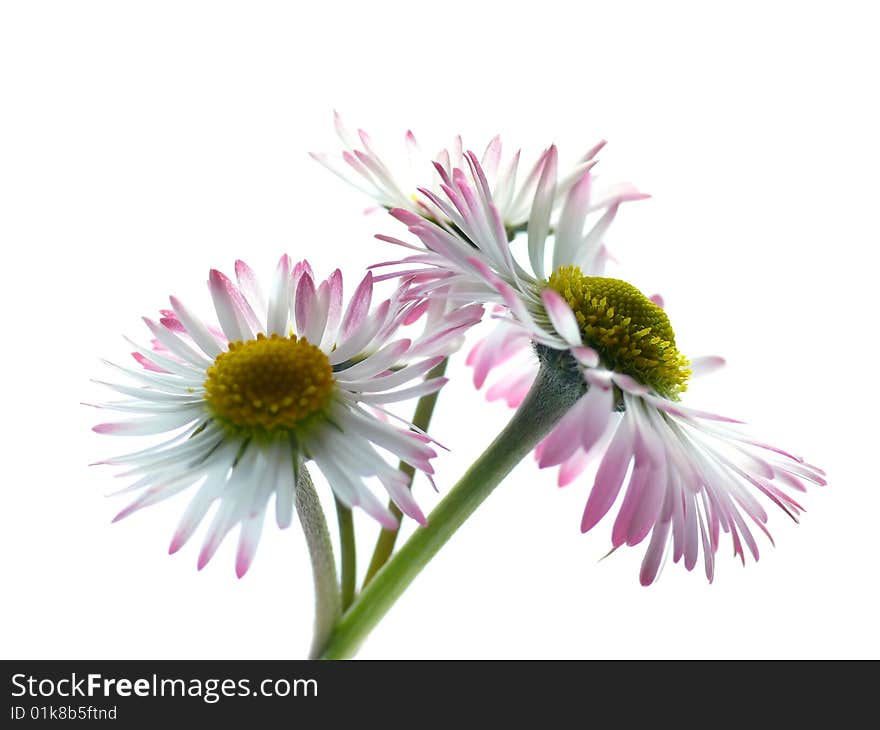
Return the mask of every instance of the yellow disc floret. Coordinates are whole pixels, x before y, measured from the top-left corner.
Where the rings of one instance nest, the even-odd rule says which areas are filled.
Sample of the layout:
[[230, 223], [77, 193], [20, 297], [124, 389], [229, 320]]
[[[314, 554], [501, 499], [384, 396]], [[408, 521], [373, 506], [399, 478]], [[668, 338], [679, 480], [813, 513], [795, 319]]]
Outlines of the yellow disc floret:
[[205, 396], [215, 416], [229, 426], [244, 430], [262, 433], [296, 429], [328, 405], [334, 385], [333, 371], [327, 356], [304, 338], [259, 335], [255, 340], [230, 342], [228, 351], [220, 354], [208, 370], [205, 385]]
[[629, 375], [666, 398], [678, 399], [680, 393], [686, 390], [689, 374], [689, 361], [676, 349], [674, 332], [664, 310], [652, 302], [633, 286], [619, 279], [584, 276], [578, 266], [562, 266], [551, 275], [548, 285], [566, 300], [577, 318], [585, 344], [595, 349], [606, 367]]

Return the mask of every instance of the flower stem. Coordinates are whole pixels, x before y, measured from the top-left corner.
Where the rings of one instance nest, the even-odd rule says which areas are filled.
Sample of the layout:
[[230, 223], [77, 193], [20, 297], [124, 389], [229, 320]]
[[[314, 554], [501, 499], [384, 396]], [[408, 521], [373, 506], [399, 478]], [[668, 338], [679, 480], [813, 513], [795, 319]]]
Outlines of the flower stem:
[[[382, 529], [376, 543], [364, 580], [364, 588], [388, 560], [393, 552], [399, 532], [399, 527], [392, 529]], [[421, 397], [417, 404], [412, 421], [413, 425], [425, 431], [428, 429], [436, 404], [439, 395], [439, 391]], [[445, 374], [449, 358], [443, 360], [427, 373], [426, 379], [441, 377]], [[411, 489], [415, 471], [414, 467], [405, 462], [401, 461], [398, 468], [407, 475]], [[402, 513], [393, 501], [389, 501], [388, 508], [398, 520], [402, 520]]]
[[344, 611], [352, 604], [355, 595], [356, 573], [356, 546], [354, 534], [352, 511], [337, 498], [335, 502], [340, 540], [341, 564], [341, 592], [342, 610]]
[[339, 621], [320, 655], [324, 659], [338, 659], [351, 657], [366, 637], [423, 568], [456, 531], [509, 473], [546, 435], [582, 393], [583, 389], [553, 366], [545, 364], [525, 399], [508, 424], [430, 515], [427, 526], [416, 531], [404, 545], [377, 574]]
[[315, 616], [313, 640], [309, 656], [313, 658], [319, 655], [342, 611], [336, 568], [331, 539], [320, 501], [313, 485], [310, 475], [304, 466], [299, 466], [295, 489], [295, 498], [296, 510], [305, 535], [312, 566], [315, 596]]

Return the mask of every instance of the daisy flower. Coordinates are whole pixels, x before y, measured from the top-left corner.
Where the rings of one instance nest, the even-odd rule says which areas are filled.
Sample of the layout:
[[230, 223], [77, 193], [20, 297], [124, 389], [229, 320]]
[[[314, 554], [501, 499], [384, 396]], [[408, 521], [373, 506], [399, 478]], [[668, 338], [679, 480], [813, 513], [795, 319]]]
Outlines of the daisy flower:
[[121, 475], [134, 481], [125, 491], [138, 492], [137, 498], [117, 515], [115, 521], [185, 490], [194, 492], [170, 544], [172, 554], [186, 543], [214, 503], [218, 505], [198, 558], [199, 570], [211, 559], [229, 530], [240, 524], [236, 571], [240, 578], [252, 563], [271, 496], [278, 526], [285, 529], [292, 521], [296, 483], [303, 463], [310, 460], [325, 476], [337, 498], [348, 507], [359, 506], [387, 528], [398, 522], [367, 484], [378, 481], [401, 511], [424, 525], [425, 519], [409, 489], [409, 478], [386, 460], [390, 456], [430, 476], [435, 452], [425, 434], [392, 425], [383, 406], [437, 391], [446, 378], [424, 380], [423, 376], [444, 358], [450, 343], [482, 315], [479, 305], [437, 315], [436, 307], [428, 329], [416, 340], [396, 336], [400, 328], [425, 313], [399, 291], [372, 308], [374, 277], [367, 273], [344, 308], [342, 276], [338, 270], [318, 284], [307, 261], [294, 265], [286, 255], [281, 258], [268, 293], [264, 293], [251, 269], [241, 261], [236, 264], [236, 282], [212, 269], [208, 284], [219, 327], [201, 320], [174, 296], [158, 321], [143, 319], [155, 339], [151, 348], [132, 343], [141, 368], [115, 367], [136, 384], [101, 383], [126, 397], [98, 406], [132, 415], [127, 420], [102, 423], [93, 429], [102, 434], [148, 436], [165, 434], [160, 444], [99, 462], [125, 468]]
[[[426, 192], [419, 187], [433, 174], [430, 192], [442, 195], [444, 182], [456, 169], [465, 166], [464, 145], [460, 136], [456, 136], [450, 146], [442, 149], [432, 157], [424, 154], [412, 131], [407, 131], [404, 140], [408, 165], [396, 169], [377, 149], [369, 135], [360, 128], [356, 134], [347, 129], [338, 114], [334, 113], [335, 130], [343, 146], [342, 154], [311, 153], [314, 158], [332, 172], [373, 199], [380, 208], [402, 208], [419, 215], [432, 215], [437, 213], [426, 205], [422, 197]], [[500, 135], [489, 142], [481, 159], [481, 167], [491, 191], [502, 224], [509, 233], [519, 230], [528, 220], [533, 196], [539, 180], [544, 176], [548, 155], [546, 149], [534, 163], [521, 165], [522, 150], [517, 150], [511, 155], [505, 155]], [[550, 206], [554, 208], [586, 168], [593, 163], [597, 154], [606, 144], [601, 141], [585, 153], [562, 179], [555, 181], [556, 197]], [[617, 193], [611, 189], [609, 197]], [[558, 174], [554, 165], [553, 176]]]
[[[655, 581], [667, 550], [690, 571], [702, 553], [706, 576], [712, 581], [721, 531], [731, 534], [734, 552], [745, 562], [746, 548], [757, 561], [760, 552], [749, 523], [767, 534], [768, 515], [757, 496], [762, 495], [796, 520], [802, 508], [789, 493], [805, 489], [804, 481], [825, 484], [822, 471], [782, 449], [754, 440], [736, 427], [737, 421], [681, 404], [689, 377], [719, 368], [723, 360], [712, 357], [689, 361], [676, 347], [675, 335], [659, 298], [650, 298], [625, 281], [601, 276], [602, 238], [622, 202], [642, 196], [631, 194], [604, 203], [597, 220], [588, 221], [595, 208], [589, 168], [568, 192], [555, 230], [549, 225], [556, 158], [552, 147], [536, 190], [528, 225], [528, 269], [514, 259], [479, 161], [471, 152], [466, 156], [468, 171], [456, 170], [447, 178], [444, 196], [427, 196], [444, 215], [428, 219], [404, 210], [392, 211], [428, 249], [399, 260], [416, 296], [431, 297], [438, 288], [461, 300], [495, 302], [506, 314], [500, 327], [470, 354], [477, 382], [481, 384], [487, 372], [527, 347], [534, 348], [543, 368], [552, 368], [581, 383], [582, 395], [535, 450], [541, 468], [559, 467], [559, 485], [571, 483], [593, 459], [599, 464], [580, 527], [586, 532], [606, 516], [623, 492], [612, 530], [612, 549], [649, 540], [639, 579], [646, 585]], [[504, 386], [501, 394], [514, 404], [522, 400], [535, 374], [531, 372]]]
[[[511, 287], [528, 312], [533, 313], [544, 325], [538, 335], [550, 330], [541, 299], [548, 252], [554, 268], [577, 265], [584, 274], [601, 276], [611, 257], [602, 240], [623, 203], [649, 198], [629, 183], [622, 183], [597, 191], [592, 169], [598, 161], [591, 159], [561, 192], [557, 183], [558, 154], [552, 145], [540, 161], [541, 174], [537, 182], [526, 227], [529, 260], [522, 266], [511, 253], [510, 232], [500, 220], [497, 201], [492, 194], [484, 168], [471, 151], [464, 156], [466, 167], [442, 172], [442, 193], [421, 189], [427, 200], [427, 217], [402, 208], [393, 209], [391, 214], [408, 225], [428, 249], [399, 260], [384, 262], [378, 266], [404, 265], [413, 281], [421, 285], [421, 293], [436, 296], [436, 289], [441, 287], [449, 299], [497, 301], [496, 313], [508, 311], [508, 303], [475, 267], [486, 267]], [[504, 364], [503, 374], [487, 391], [488, 400], [504, 399], [510, 407], [518, 407], [537, 375], [538, 365], [531, 346], [532, 336], [521, 327], [502, 318], [493, 332], [476, 344], [468, 355], [467, 364], [473, 367], [474, 386], [481, 389], [490, 373]], [[409, 244], [394, 237], [378, 236], [383, 240], [410, 248]], [[559, 216], [553, 216], [553, 206], [562, 201]], [[400, 276], [399, 272], [382, 276]], [[550, 337], [557, 346], [560, 340]]]

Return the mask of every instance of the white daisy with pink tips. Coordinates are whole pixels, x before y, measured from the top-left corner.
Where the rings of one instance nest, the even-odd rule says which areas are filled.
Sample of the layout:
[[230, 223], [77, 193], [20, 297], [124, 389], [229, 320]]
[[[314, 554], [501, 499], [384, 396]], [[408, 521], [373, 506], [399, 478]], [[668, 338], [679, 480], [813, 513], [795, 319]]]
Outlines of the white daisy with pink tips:
[[721, 530], [730, 534], [735, 552], [744, 562], [746, 547], [756, 560], [760, 554], [749, 523], [766, 533], [767, 514], [755, 495], [762, 495], [796, 519], [802, 508], [788, 493], [804, 489], [803, 480], [825, 484], [822, 472], [783, 450], [753, 441], [731, 425], [734, 420], [689, 408], [679, 402], [691, 376], [720, 367], [720, 357], [689, 361], [677, 350], [674, 334], [659, 297], [647, 297], [629, 283], [602, 276], [606, 258], [603, 238], [621, 203], [646, 197], [630, 187], [620, 188], [616, 196], [594, 199], [592, 171], [588, 167], [568, 192], [558, 220], [551, 224], [556, 162], [555, 149], [550, 148], [536, 189], [527, 228], [528, 268], [516, 261], [479, 159], [472, 153], [466, 154], [467, 169], [456, 169], [443, 179], [443, 196], [422, 190], [438, 213], [425, 217], [397, 208], [391, 214], [406, 224], [426, 248], [393, 263], [409, 283], [411, 295], [432, 298], [437, 290], [456, 300], [495, 303], [502, 323], [471, 351], [468, 362], [474, 369], [474, 383], [481, 388], [491, 370], [519, 358], [521, 363], [489, 388], [489, 395], [518, 407], [527, 396], [538, 369], [534, 359], [523, 365], [523, 356], [537, 352], [542, 367], [556, 369], [579, 381], [584, 392], [535, 451], [541, 467], [559, 467], [559, 485], [572, 483], [593, 460], [599, 465], [581, 526], [585, 532], [595, 526], [624, 494], [613, 527], [612, 548], [638, 544], [650, 537], [640, 576], [643, 585], [656, 580], [667, 547], [690, 571], [702, 552], [707, 577], [712, 581]]
[[[602, 276], [610, 257], [603, 239], [623, 203], [649, 198], [628, 182], [598, 189], [593, 170], [600, 145], [596, 146], [571, 183], [557, 184], [558, 155], [554, 145], [542, 156], [525, 229], [529, 260], [521, 264], [511, 250], [510, 232], [503, 225], [497, 200], [491, 192], [483, 166], [472, 151], [463, 156], [465, 166], [442, 172], [441, 194], [425, 189], [421, 191], [428, 200], [427, 217], [402, 208], [392, 210], [392, 215], [407, 225], [428, 251], [416, 248], [413, 254], [378, 266], [400, 266], [412, 286], [412, 293], [435, 298], [443, 290], [445, 299], [496, 303], [495, 314], [500, 321], [493, 332], [474, 346], [466, 362], [474, 368], [474, 385], [480, 389], [498, 366], [501, 375], [487, 391], [488, 400], [502, 399], [512, 407], [519, 405], [537, 375], [538, 365], [531, 346], [532, 341], [559, 348], [566, 347], [554, 331], [542, 301], [548, 253], [552, 267], [578, 266], [584, 274]], [[397, 238], [383, 235], [379, 239], [412, 249], [412, 245]], [[510, 324], [503, 317], [518, 310], [517, 322]], [[402, 275], [400, 269], [379, 278]], [[552, 214], [555, 205], [562, 207], [557, 217]]]
[[426, 309], [400, 291], [373, 306], [374, 280], [368, 272], [344, 307], [342, 277], [339, 271], [318, 283], [307, 261], [295, 265], [286, 255], [280, 260], [269, 290], [265, 292], [249, 267], [237, 261], [235, 281], [212, 269], [208, 283], [218, 327], [199, 319], [175, 296], [158, 321], [144, 319], [154, 338], [152, 348], [133, 343], [140, 368], [117, 367], [131, 383], [102, 383], [126, 398], [98, 405], [127, 415], [127, 419], [100, 424], [93, 430], [105, 434], [142, 436], [167, 435], [159, 444], [99, 462], [123, 468], [121, 475], [133, 481], [123, 492], [137, 492], [139, 497], [117, 515], [116, 520], [189, 489], [194, 493], [170, 544], [172, 554], [184, 545], [216, 502], [217, 509], [197, 561], [202, 569], [234, 526], [241, 526], [235, 572], [242, 577], [251, 563], [272, 496], [278, 527], [286, 528], [292, 521], [296, 483], [303, 463], [310, 460], [325, 476], [339, 502], [360, 507], [387, 528], [395, 527], [398, 521], [367, 485], [380, 483], [403, 513], [424, 525], [425, 518], [409, 490], [409, 478], [388, 460], [391, 456], [430, 476], [433, 471], [430, 439], [407, 424], [396, 425], [385, 405], [421, 397], [442, 388], [446, 378], [424, 378], [483, 312], [478, 304], [449, 313], [432, 310], [429, 327], [415, 340], [397, 335], [402, 327], [423, 315]]
[[[424, 201], [425, 188], [438, 195], [442, 194], [446, 179], [452, 176], [454, 170], [466, 166], [465, 148], [461, 136], [456, 136], [451, 144], [431, 157], [424, 152], [412, 131], [407, 131], [404, 137], [406, 164], [395, 165], [388, 156], [380, 153], [369, 134], [361, 129], [351, 132], [338, 114], [334, 112], [334, 128], [343, 148], [340, 154], [311, 153], [312, 157], [349, 184], [373, 199], [380, 208], [402, 208], [419, 215], [433, 215], [437, 213]], [[480, 159], [483, 173], [490, 188], [503, 226], [509, 231], [517, 231], [529, 220], [532, 200], [549, 158], [547, 149], [531, 164], [522, 163], [522, 150], [506, 154], [500, 136], [495, 136], [487, 145]], [[553, 168], [555, 197], [550, 202], [551, 209], [557, 209], [567, 193], [605, 144], [603, 139], [575, 162], [564, 176], [556, 181], [557, 169]]]
[[[701, 552], [708, 581], [713, 581], [721, 532], [730, 533], [734, 552], [745, 563], [745, 547], [756, 561], [760, 551], [752, 531], [756, 527], [773, 542], [767, 527], [768, 515], [757, 496], [762, 495], [796, 521], [803, 508], [789, 492], [806, 490], [804, 482], [825, 485], [824, 472], [790, 453], [752, 439], [738, 427], [740, 422], [720, 415], [692, 409], [658, 395], [626, 373], [580, 365], [588, 390], [534, 451], [541, 468], [558, 467], [558, 486], [565, 486], [576, 480], [592, 463], [597, 467], [581, 524], [583, 533], [593, 529], [612, 509], [622, 494], [612, 529], [612, 551], [623, 545], [637, 545], [650, 536], [640, 571], [640, 582], [647, 586], [657, 579], [665, 557], [671, 552], [673, 561], [693, 570]], [[708, 357], [690, 363], [695, 375], [721, 367], [722, 358]]]

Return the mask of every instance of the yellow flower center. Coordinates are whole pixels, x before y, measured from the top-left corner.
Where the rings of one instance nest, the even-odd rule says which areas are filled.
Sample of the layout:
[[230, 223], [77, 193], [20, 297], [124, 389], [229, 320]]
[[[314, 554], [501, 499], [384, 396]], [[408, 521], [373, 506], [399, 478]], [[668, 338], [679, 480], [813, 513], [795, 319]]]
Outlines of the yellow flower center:
[[597, 351], [604, 365], [610, 369], [627, 374], [651, 388], [659, 395], [676, 400], [686, 389], [690, 373], [689, 360], [676, 349], [674, 333], [666, 313], [631, 285], [618, 279], [584, 276], [578, 266], [561, 266], [551, 276], [547, 284], [565, 299], [575, 314], [585, 343]]
[[332, 368], [326, 354], [303, 338], [259, 334], [255, 340], [230, 342], [228, 351], [220, 354], [208, 370], [205, 385], [205, 397], [216, 417], [235, 428], [256, 432], [273, 432], [296, 429], [327, 406], [333, 390], [334, 381]]

